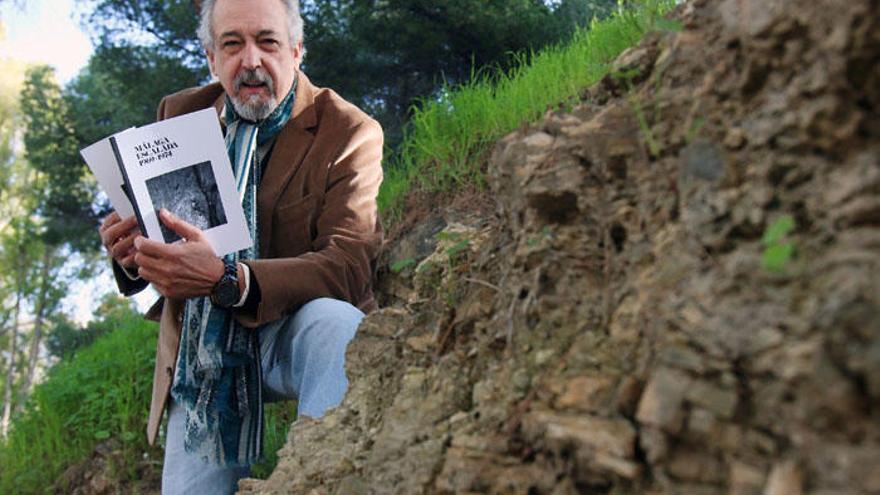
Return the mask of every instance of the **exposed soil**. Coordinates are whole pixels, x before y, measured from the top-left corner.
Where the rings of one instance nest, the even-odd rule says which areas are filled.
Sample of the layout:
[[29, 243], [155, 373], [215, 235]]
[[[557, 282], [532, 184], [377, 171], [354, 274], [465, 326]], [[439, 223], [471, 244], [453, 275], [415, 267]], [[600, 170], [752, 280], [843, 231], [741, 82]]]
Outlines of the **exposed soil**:
[[[268, 481], [243, 480], [240, 493], [375, 494], [462, 493], [559, 494], [585, 493], [880, 494], [880, 115], [880, 2], [873, 0], [726, 0], [689, 2], [678, 12], [685, 29], [654, 35], [616, 61], [616, 74], [584, 92], [584, 102], [568, 113], [559, 112], [498, 142], [488, 166], [490, 192], [498, 208], [492, 215], [459, 211], [415, 222], [386, 253], [388, 265], [381, 280], [384, 308], [366, 318], [348, 352], [349, 393], [341, 406], [322, 419], [295, 422], [277, 468]], [[762, 236], [787, 215], [794, 219], [793, 231], [762, 244]], [[773, 269], [767, 260], [779, 246], [784, 252]]]

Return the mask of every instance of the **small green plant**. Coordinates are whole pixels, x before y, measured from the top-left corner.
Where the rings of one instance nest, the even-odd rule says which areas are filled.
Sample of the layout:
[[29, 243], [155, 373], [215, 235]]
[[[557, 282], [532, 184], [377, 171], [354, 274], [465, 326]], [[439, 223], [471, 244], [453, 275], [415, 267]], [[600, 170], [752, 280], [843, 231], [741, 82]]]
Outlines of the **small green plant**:
[[464, 251], [470, 247], [470, 240], [466, 239], [463, 239], [458, 241], [454, 244], [446, 249], [446, 253], [449, 258], [451, 263], [454, 258], [460, 253]]
[[766, 270], [775, 273], [782, 273], [795, 254], [795, 246], [793, 241], [788, 236], [794, 229], [796, 225], [792, 216], [788, 215], [784, 215], [776, 220], [768, 226], [761, 240], [761, 242], [764, 247], [762, 258], [762, 267]]
[[390, 265], [390, 269], [392, 273], [398, 274], [404, 270], [415, 265], [416, 265], [416, 260], [410, 257], [395, 262]]

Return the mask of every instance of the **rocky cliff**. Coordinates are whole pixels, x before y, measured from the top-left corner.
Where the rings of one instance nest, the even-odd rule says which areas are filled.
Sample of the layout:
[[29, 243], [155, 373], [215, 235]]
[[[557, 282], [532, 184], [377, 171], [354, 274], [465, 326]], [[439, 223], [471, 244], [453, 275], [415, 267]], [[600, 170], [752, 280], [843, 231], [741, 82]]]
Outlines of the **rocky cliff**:
[[612, 75], [583, 93], [583, 102], [569, 111], [555, 111], [497, 143], [488, 165], [490, 212], [452, 207], [402, 233], [385, 254], [400, 272], [382, 275], [385, 307], [366, 318], [348, 352], [349, 392], [342, 405], [322, 419], [295, 422], [277, 468], [268, 481], [243, 480], [240, 493], [367, 494], [472, 493], [553, 494], [593, 493], [880, 494], [880, 64], [880, 2], [873, 0], [702, 0], [684, 4], [677, 13], [684, 29], [654, 35], [616, 61]]

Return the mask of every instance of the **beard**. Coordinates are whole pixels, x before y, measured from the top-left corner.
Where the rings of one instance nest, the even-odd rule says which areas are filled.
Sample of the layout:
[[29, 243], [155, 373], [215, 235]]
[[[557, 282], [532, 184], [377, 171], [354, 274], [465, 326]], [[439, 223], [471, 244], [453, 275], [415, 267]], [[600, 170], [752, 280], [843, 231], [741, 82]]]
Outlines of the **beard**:
[[[261, 121], [271, 114], [277, 106], [274, 82], [267, 72], [260, 68], [252, 70], [245, 69], [238, 73], [233, 82], [234, 93], [230, 97], [235, 110], [241, 118], [254, 122]], [[252, 94], [243, 98], [239, 96], [242, 86], [256, 86], [263, 84], [268, 91], [268, 98], [260, 94]]]

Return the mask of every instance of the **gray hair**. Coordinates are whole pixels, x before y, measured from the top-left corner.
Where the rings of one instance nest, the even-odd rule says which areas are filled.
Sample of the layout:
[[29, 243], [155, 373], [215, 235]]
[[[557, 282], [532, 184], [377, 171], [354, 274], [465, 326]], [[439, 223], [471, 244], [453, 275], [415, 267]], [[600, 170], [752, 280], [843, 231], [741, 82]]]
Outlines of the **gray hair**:
[[[213, 12], [216, 0], [202, 0], [201, 5], [199, 26], [197, 32], [198, 37], [205, 49], [213, 49], [214, 45], [213, 18]], [[303, 40], [303, 20], [300, 13], [300, 9], [299, 0], [280, 0], [285, 7], [287, 12], [287, 23], [291, 44], [295, 45]]]

